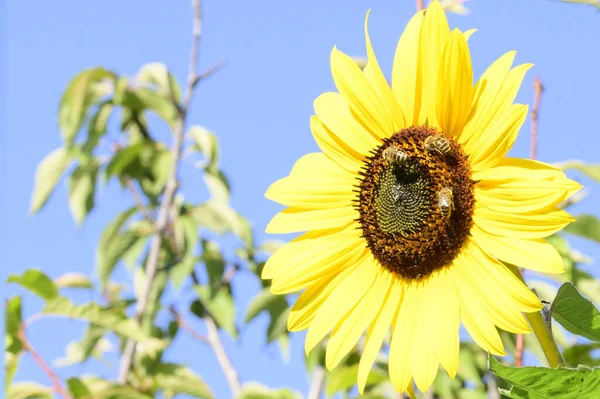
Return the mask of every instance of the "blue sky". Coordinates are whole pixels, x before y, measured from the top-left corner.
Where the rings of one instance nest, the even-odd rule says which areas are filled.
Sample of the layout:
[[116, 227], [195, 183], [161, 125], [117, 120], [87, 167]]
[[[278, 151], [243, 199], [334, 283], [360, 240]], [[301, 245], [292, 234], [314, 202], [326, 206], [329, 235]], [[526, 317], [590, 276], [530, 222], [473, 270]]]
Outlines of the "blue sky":
[[[109, 186], [98, 191], [97, 207], [81, 229], [76, 228], [68, 210], [66, 185], [62, 182], [45, 209], [33, 218], [27, 216], [36, 165], [46, 154], [61, 144], [56, 122], [59, 96], [71, 77], [86, 67], [101, 65], [122, 74], [133, 75], [144, 63], [158, 61], [166, 64], [182, 82], [186, 76], [191, 38], [191, 10], [189, 1], [125, 1], [47, 2], [16, 0], [1, 3], [3, 48], [0, 70], [2, 93], [2, 206], [0, 275], [38, 267], [55, 277], [69, 271], [92, 273], [96, 246], [104, 225], [119, 211], [131, 205], [131, 199], [117, 187]], [[370, 32], [381, 65], [389, 75], [397, 39], [414, 10], [414, 1], [308, 1], [232, 2], [209, 0], [205, 2], [200, 67], [205, 70], [224, 56], [228, 65], [198, 87], [189, 122], [202, 125], [220, 135], [222, 167], [233, 183], [232, 206], [251, 219], [261, 240], [265, 224], [280, 207], [264, 199], [263, 192], [275, 180], [287, 174], [297, 157], [317, 149], [308, 130], [313, 101], [321, 92], [335, 90], [329, 70], [329, 52], [334, 45], [350, 55], [364, 56], [363, 22], [366, 11], [371, 7]], [[516, 101], [530, 104], [533, 98], [532, 81], [537, 74], [546, 85], [540, 117], [538, 156], [549, 163], [575, 158], [598, 164], [600, 84], [598, 77], [600, 16], [593, 8], [543, 0], [521, 1], [497, 1], [471, 0], [469, 16], [449, 15], [451, 27], [480, 29], [470, 41], [476, 77], [495, 59], [508, 50], [518, 49], [517, 62], [534, 62]], [[261, 318], [245, 330], [239, 343], [223, 338], [243, 382], [257, 380], [271, 386], [290, 386], [306, 393], [309, 384], [303, 368], [302, 334], [293, 334], [290, 363], [282, 363], [276, 347], [264, 347], [265, 318]], [[47, 361], [62, 356], [65, 343], [81, 337], [82, 324], [64, 320], [41, 320], [32, 328], [29, 338]], [[228, 388], [211, 352], [187, 338], [182, 338], [168, 357], [187, 364], [202, 374], [219, 398], [229, 396]], [[240, 295], [239, 312], [242, 316], [248, 299], [258, 288], [257, 280], [242, 276], [235, 285]], [[58, 370], [61, 377], [94, 371], [111, 378], [117, 373], [91, 360], [87, 365]], [[24, 358], [16, 379], [49, 382], [33, 361]], [[185, 172], [183, 189], [191, 198], [200, 199], [204, 192], [199, 174]], [[529, 119], [511, 154], [526, 157], [529, 153]], [[599, 186], [590, 185], [592, 193], [576, 210], [597, 212]], [[579, 250], [598, 258], [598, 248], [576, 239]], [[24, 307], [29, 315], [42, 304], [27, 294]], [[2, 285], [3, 297], [20, 291], [15, 287]]]

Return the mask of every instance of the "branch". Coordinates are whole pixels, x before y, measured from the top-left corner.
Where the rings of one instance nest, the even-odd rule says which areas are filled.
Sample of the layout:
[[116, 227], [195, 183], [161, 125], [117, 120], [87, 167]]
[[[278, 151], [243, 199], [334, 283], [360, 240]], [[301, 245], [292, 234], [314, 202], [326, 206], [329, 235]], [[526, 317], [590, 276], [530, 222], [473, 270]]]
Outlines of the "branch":
[[207, 315], [204, 319], [208, 332], [208, 342], [213, 350], [229, 384], [232, 395], [232, 398], [238, 398], [241, 392], [240, 384], [237, 373], [230, 360], [220, 340], [217, 326], [211, 316]]
[[416, 0], [416, 8], [417, 12], [422, 11], [424, 8], [424, 0]]
[[320, 399], [323, 387], [325, 375], [325, 370], [321, 367], [317, 367], [314, 372], [312, 376], [310, 387], [306, 399]]
[[174, 306], [171, 306], [169, 309], [170, 312], [175, 318], [177, 325], [183, 329], [191, 335], [195, 339], [204, 343], [209, 343], [208, 338], [200, 334], [193, 330], [185, 320], [181, 314], [176, 310]]
[[131, 179], [127, 175], [124, 180], [127, 187], [131, 193], [134, 200], [135, 204], [138, 209], [147, 220], [152, 223], [156, 223], [153, 217], [149, 212], [147, 208], [142, 201]]
[[[173, 165], [166, 183], [161, 205], [158, 214], [145, 268], [146, 274], [146, 279], [142, 290], [142, 294], [136, 305], [136, 313], [135, 318], [137, 322], [141, 323], [146, 310], [152, 286], [157, 275], [160, 250], [162, 245], [163, 234], [168, 222], [169, 212], [178, 187], [178, 171], [182, 149], [184, 132], [188, 111], [193, 97], [194, 89], [198, 81], [197, 76], [197, 62], [200, 44], [202, 18], [200, 0], [193, 0], [194, 17], [193, 22], [193, 42], [189, 65], [189, 73], [183, 102], [179, 108], [179, 118], [173, 129], [173, 140], [171, 151]], [[125, 346], [120, 362], [118, 378], [118, 382], [122, 384], [126, 383], [128, 374], [132, 364], [136, 349], [136, 341], [128, 340]]]
[[19, 338], [23, 344], [23, 348], [33, 357], [36, 362], [48, 376], [52, 382], [54, 389], [62, 398], [67, 399], [72, 399], [72, 397], [63, 387], [58, 377], [54, 371], [50, 367], [40, 356], [35, 350], [31, 344], [28, 340], [25, 334], [25, 329], [22, 323], [19, 329]]

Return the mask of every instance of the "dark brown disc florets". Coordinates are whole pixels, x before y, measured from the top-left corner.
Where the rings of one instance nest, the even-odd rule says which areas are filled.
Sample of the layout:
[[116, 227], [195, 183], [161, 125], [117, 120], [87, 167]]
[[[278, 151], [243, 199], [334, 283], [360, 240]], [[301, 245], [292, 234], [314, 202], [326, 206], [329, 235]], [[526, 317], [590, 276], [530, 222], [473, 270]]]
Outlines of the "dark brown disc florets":
[[427, 277], [435, 270], [450, 264], [459, 252], [471, 229], [474, 197], [470, 166], [467, 157], [458, 143], [430, 127], [419, 126], [404, 129], [385, 140], [366, 160], [361, 174], [357, 202], [360, 217], [359, 221], [368, 247], [379, 262], [390, 271], [407, 279], [415, 280]]

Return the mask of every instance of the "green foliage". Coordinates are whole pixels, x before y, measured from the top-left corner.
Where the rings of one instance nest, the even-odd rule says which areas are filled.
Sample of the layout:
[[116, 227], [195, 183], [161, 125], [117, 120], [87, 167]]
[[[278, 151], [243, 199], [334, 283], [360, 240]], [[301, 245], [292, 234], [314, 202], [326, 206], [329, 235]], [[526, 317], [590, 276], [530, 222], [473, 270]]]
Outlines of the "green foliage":
[[52, 389], [48, 387], [43, 386], [39, 384], [30, 382], [18, 382], [10, 385], [6, 392], [6, 399], [52, 399], [54, 398]]
[[37, 169], [35, 177], [35, 183], [30, 208], [30, 213], [33, 214], [40, 210], [46, 203], [72, 159], [69, 151], [61, 147], [51, 152], [42, 160]]
[[564, 328], [573, 333], [589, 339], [600, 342], [600, 313], [596, 307], [587, 299], [581, 296], [573, 284], [567, 283], [561, 286], [552, 304], [551, 310], [553, 318], [561, 324]]
[[565, 229], [566, 232], [586, 238], [600, 243], [600, 219], [594, 215], [586, 214], [576, 216], [577, 221], [568, 225]]
[[574, 399], [595, 398], [600, 389], [600, 369], [591, 369], [584, 367], [573, 369], [562, 368], [554, 369], [539, 367], [525, 367], [517, 368], [504, 366], [490, 355], [490, 370], [501, 378], [513, 385], [511, 390], [501, 390], [502, 394], [510, 398], [520, 399], [549, 398]]

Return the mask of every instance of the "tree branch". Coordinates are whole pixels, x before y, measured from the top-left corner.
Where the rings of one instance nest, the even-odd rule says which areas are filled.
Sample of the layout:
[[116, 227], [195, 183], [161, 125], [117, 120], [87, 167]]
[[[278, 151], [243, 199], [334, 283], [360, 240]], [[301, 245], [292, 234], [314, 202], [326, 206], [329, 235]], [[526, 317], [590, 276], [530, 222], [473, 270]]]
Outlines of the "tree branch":
[[325, 370], [321, 367], [316, 367], [316, 368], [312, 375], [311, 382], [308, 393], [306, 399], [318, 399], [321, 397], [321, 393], [323, 388], [325, 376]]
[[127, 175], [124, 180], [127, 187], [131, 193], [134, 200], [135, 204], [138, 209], [147, 220], [152, 223], [156, 223], [153, 217], [150, 213], [147, 208], [142, 201], [131, 179]]
[[[169, 212], [178, 187], [178, 171], [182, 149], [184, 132], [188, 112], [193, 96], [194, 90], [198, 81], [197, 76], [197, 62], [200, 44], [202, 18], [200, 0], [192, 0], [194, 13], [193, 22], [193, 42], [189, 65], [188, 78], [183, 102], [179, 108], [179, 118], [173, 129], [173, 140], [171, 151], [173, 166], [166, 182], [163, 196], [156, 221], [146, 265], [146, 279], [142, 290], [142, 294], [137, 303], [135, 319], [140, 324], [145, 313], [152, 287], [157, 274], [160, 250], [162, 245], [163, 233], [168, 222]], [[128, 339], [121, 358], [118, 376], [118, 382], [122, 384], [126, 383], [128, 374], [132, 364], [136, 349], [136, 342]]]
[[218, 328], [210, 315], [206, 315], [204, 319], [208, 333], [208, 342], [215, 354], [228, 382], [233, 399], [238, 398], [241, 392], [241, 388], [237, 373], [230, 360], [220, 340]]
[[72, 399], [72, 397], [63, 387], [57, 375], [35, 350], [31, 344], [28, 340], [25, 333], [25, 329], [22, 323], [19, 329], [19, 338], [23, 345], [24, 350], [28, 352], [32, 356], [36, 362], [48, 376], [52, 382], [55, 392], [65, 399]]
[[201, 342], [206, 343], [210, 343], [208, 338], [205, 336], [200, 334], [193, 330], [185, 320], [181, 314], [176, 310], [174, 306], [171, 306], [169, 309], [170, 312], [175, 318], [177, 325], [183, 329], [191, 335], [195, 339]]
[[424, 0], [416, 0], [416, 8], [417, 12], [418, 12], [424, 9]]

